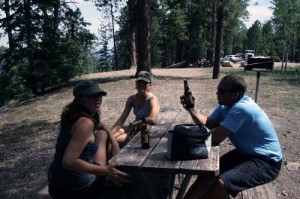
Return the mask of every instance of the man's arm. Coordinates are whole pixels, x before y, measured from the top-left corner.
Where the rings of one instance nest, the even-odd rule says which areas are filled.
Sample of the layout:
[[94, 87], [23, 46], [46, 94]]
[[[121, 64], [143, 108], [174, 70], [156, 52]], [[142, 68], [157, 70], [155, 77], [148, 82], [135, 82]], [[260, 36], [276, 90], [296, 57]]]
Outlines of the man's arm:
[[212, 120], [208, 117], [195, 110], [194, 108], [190, 109], [187, 109], [187, 110], [190, 114], [194, 122], [199, 125], [203, 125], [207, 127], [207, 128], [211, 130], [212, 129], [217, 127], [218, 125]]
[[197, 111], [193, 108], [188, 109], [186, 106], [183, 95], [180, 98], [180, 102], [183, 106], [190, 114], [195, 124], [202, 125], [206, 126], [210, 131], [210, 132], [212, 135], [212, 143], [213, 145], [217, 145], [219, 144], [225, 139], [229, 136], [230, 132], [229, 130], [222, 126], [218, 124], [208, 117], [209, 116], [204, 115]]
[[218, 145], [230, 135], [230, 131], [221, 125], [216, 128], [212, 129], [210, 132], [212, 135], [212, 144], [214, 145]]
[[196, 124], [205, 125], [209, 130], [210, 128], [210, 132], [212, 135], [212, 143], [215, 145], [217, 145], [221, 143], [225, 138], [229, 136], [230, 132], [229, 130], [224, 127], [220, 125], [218, 125], [212, 120], [208, 117], [196, 111], [193, 108], [188, 110], [193, 120]]

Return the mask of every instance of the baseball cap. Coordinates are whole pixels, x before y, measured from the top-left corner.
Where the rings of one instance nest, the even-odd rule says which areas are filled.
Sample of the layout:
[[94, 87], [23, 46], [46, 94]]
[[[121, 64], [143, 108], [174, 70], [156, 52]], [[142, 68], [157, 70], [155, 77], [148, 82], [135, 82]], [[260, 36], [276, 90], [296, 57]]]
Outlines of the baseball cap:
[[137, 75], [136, 81], [144, 81], [149, 83], [153, 81], [153, 77], [152, 73], [151, 73], [147, 71], [140, 71]]
[[98, 83], [94, 81], [90, 80], [85, 80], [80, 82], [74, 87], [73, 91], [73, 95], [76, 97], [83, 96], [89, 96], [100, 93], [101, 95], [105, 96], [108, 94], [105, 91], [100, 88]]

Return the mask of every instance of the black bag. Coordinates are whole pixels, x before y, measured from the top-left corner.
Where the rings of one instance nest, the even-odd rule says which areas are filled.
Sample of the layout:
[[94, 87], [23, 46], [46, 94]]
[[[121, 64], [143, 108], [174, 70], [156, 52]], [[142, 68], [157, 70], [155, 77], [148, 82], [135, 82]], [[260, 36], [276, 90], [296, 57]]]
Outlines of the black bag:
[[175, 126], [173, 130], [170, 130], [168, 136], [168, 146], [167, 153], [168, 159], [173, 160], [186, 160], [201, 159], [208, 158], [211, 148], [211, 138], [210, 134], [208, 130], [205, 126], [201, 125], [187, 124], [180, 124]]

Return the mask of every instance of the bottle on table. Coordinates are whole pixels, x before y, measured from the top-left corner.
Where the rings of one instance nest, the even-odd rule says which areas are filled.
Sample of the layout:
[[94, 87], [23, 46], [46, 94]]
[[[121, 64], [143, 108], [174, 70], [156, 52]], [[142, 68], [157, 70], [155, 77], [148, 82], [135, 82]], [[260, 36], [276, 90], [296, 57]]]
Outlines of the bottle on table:
[[186, 79], [184, 79], [184, 99], [186, 104], [186, 108], [188, 108], [189, 109], [194, 107], [194, 102], [191, 90], [190, 89], [188, 83]]
[[143, 124], [141, 128], [141, 145], [142, 149], [148, 149], [150, 146], [149, 129], [148, 131], [147, 125], [145, 121], [145, 118], [142, 119]]

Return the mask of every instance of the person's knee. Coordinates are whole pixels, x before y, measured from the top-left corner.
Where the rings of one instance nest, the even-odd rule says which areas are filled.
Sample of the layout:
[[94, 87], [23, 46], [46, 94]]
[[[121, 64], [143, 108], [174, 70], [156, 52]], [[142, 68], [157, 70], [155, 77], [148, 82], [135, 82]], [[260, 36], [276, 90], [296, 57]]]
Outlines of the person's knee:
[[215, 181], [215, 184], [218, 190], [223, 193], [225, 194], [229, 193], [228, 192], [223, 180], [219, 178]]
[[102, 141], [107, 140], [108, 136], [107, 132], [104, 130], [97, 130], [96, 135], [97, 139], [100, 141]]
[[116, 138], [124, 134], [125, 134], [125, 130], [122, 128], [119, 129], [119, 130], [114, 133], [114, 137]]
[[217, 178], [217, 183], [220, 184], [220, 185], [225, 187], [224, 182], [223, 180], [219, 178], [218, 180]]

